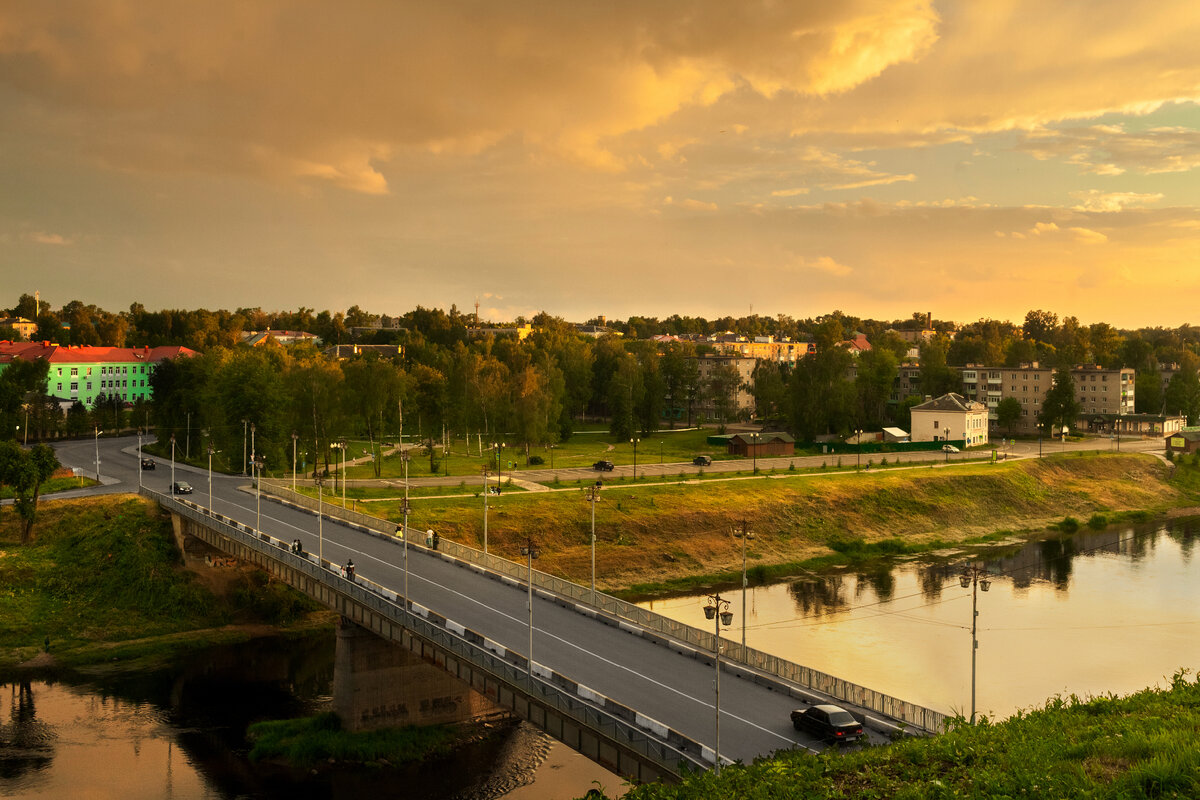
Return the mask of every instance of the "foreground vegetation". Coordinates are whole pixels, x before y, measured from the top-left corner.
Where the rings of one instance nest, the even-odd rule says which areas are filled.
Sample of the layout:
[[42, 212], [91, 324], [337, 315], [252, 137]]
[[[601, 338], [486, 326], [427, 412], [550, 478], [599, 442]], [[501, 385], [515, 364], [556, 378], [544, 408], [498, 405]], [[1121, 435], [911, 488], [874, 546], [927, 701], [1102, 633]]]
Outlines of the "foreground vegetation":
[[944, 798], [1088, 798], [1092, 800], [1135, 798], [1192, 798], [1200, 796], [1200, 683], [1181, 671], [1166, 690], [1148, 689], [1125, 697], [1057, 698], [1038, 711], [1024, 712], [998, 724], [962, 725], [943, 735], [846, 752], [830, 751], [814, 757], [806, 752], [788, 751], [752, 764], [727, 767], [718, 775], [708, 772], [690, 776], [679, 785], [652, 784], [629, 789], [628, 800], [767, 800], [838, 798], [925, 800]]
[[[1196, 504], [1200, 494], [1199, 470], [1188, 465], [1168, 479], [1168, 466], [1148, 455], [1087, 453], [1003, 463], [851, 474], [792, 476], [788, 473], [693, 485], [606, 485], [596, 506], [597, 581], [606, 591], [639, 594], [731, 579], [741, 569], [741, 539], [733, 534], [744, 526], [755, 535], [746, 548], [753, 581], [874, 556], [915, 552], [995, 538], [998, 531], [1039, 531], [1069, 516], [1084, 520], [1100, 513], [1113, 522], [1130, 513], [1156, 513]], [[533, 537], [542, 553], [538, 568], [585, 583], [590, 580], [591, 509], [580, 486], [580, 492], [513, 492], [489, 499], [488, 534], [489, 550], [516, 560], [527, 535]], [[481, 548], [483, 539], [482, 500], [471, 497], [413, 503], [409, 521], [412, 527], [437, 530], [441, 536]], [[370, 512], [398, 522], [403, 516], [398, 502], [371, 502]]]
[[150, 501], [130, 496], [108, 496], [44, 504], [33, 541], [22, 546], [16, 514], [5, 508], [0, 521], [0, 670], [28, 660], [47, 648], [57, 664], [73, 666], [96, 662], [165, 656], [172, 652], [245, 635], [221, 628], [232, 623], [282, 624], [299, 620], [316, 607], [307, 600], [257, 571], [233, 572], [218, 593], [184, 568], [173, 541], [169, 519]]
[[248, 730], [248, 735], [253, 744], [249, 757], [251, 761], [281, 760], [298, 767], [309, 767], [318, 762], [337, 761], [370, 764], [386, 763], [394, 766], [449, 752], [462, 740], [461, 732], [450, 726], [411, 726], [353, 733], [344, 731], [336, 714], [327, 712], [310, 717], [253, 723]]

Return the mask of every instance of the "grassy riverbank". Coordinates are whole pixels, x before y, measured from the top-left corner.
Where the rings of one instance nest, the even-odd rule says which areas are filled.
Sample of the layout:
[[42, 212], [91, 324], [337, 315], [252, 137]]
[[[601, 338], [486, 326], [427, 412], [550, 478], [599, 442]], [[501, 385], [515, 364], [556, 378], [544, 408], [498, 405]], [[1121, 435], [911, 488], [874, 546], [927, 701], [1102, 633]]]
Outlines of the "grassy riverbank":
[[[997, 533], [1041, 530], [1069, 516], [1085, 521], [1099, 513], [1113, 521], [1130, 512], [1154, 514], [1197, 503], [1200, 490], [1190, 465], [1171, 478], [1168, 466], [1148, 455], [1087, 453], [1009, 462], [821, 475], [760, 477], [682, 486], [606, 486], [596, 507], [597, 583], [609, 591], [644, 592], [730, 577], [741, 569], [741, 540], [731, 532], [745, 524], [754, 535], [747, 548], [747, 561], [759, 578], [784, 575], [863, 556], [912, 552], [998, 538]], [[489, 499], [488, 549], [518, 560], [520, 547], [530, 535], [541, 548], [539, 568], [586, 584], [590, 579], [590, 507], [581, 493], [511, 493]], [[482, 546], [482, 501], [473, 497], [414, 504], [410, 524], [474, 546]], [[372, 503], [370, 512], [398, 521], [398, 504]]]
[[231, 571], [217, 587], [183, 568], [172, 538], [169, 518], [152, 502], [133, 496], [109, 496], [42, 504], [32, 543], [20, 546], [16, 514], [6, 507], [0, 515], [0, 671], [38, 657], [40, 663], [72, 667], [103, 662], [111, 668], [137, 660], [154, 661], [186, 649], [245, 639], [267, 627], [299, 622], [317, 608], [299, 595], [255, 571]]
[[297, 719], [257, 722], [249, 727], [248, 737], [254, 745], [248, 756], [251, 761], [278, 760], [297, 767], [311, 767], [314, 763], [335, 761], [377, 765], [398, 765], [450, 752], [470, 736], [464, 730], [449, 726], [412, 726], [354, 733], [344, 731], [336, 714], [328, 713]]
[[719, 776], [709, 772], [692, 776], [678, 785], [654, 784], [631, 788], [628, 800], [767, 800], [842, 798], [921, 800], [944, 798], [1088, 798], [1092, 800], [1123, 800], [1127, 798], [1192, 798], [1200, 796], [1200, 682], [1178, 674], [1167, 690], [1147, 690], [1122, 698], [1056, 699], [1041, 710], [1019, 714], [997, 725], [962, 726], [939, 737], [904, 740], [887, 746], [818, 755], [793, 751], [747, 765], [725, 767]]

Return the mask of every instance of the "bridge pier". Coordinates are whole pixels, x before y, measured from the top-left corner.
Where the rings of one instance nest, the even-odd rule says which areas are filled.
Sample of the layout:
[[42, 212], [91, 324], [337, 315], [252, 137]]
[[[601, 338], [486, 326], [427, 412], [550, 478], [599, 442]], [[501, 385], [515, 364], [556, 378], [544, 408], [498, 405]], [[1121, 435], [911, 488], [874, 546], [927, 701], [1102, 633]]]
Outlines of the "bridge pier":
[[473, 720], [505, 712], [475, 690], [440, 667], [427, 662], [406, 648], [361, 627], [345, 617], [340, 617], [337, 629], [333, 694], [333, 708], [340, 718], [344, 729], [354, 731], [410, 725], [450, 724]]

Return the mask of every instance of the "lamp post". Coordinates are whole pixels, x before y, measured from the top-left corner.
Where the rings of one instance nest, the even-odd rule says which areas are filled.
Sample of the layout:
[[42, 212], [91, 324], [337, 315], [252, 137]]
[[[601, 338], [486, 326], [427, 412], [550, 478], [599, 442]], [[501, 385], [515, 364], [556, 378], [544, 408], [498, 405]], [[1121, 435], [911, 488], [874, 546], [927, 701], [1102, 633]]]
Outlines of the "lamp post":
[[29, 405], [27, 402], [24, 406], [25, 416], [25, 424], [23, 436], [23, 446], [27, 447], [28, 443], [29, 409]]
[[254, 461], [256, 452], [255, 439], [256, 427], [254, 423], [250, 423], [250, 459]]
[[754, 534], [749, 532], [747, 523], [744, 519], [741, 524], [741, 528], [740, 533], [735, 527], [734, 532], [735, 536], [740, 534], [741, 540], [742, 562], [742, 644], [744, 652], [746, 647], [746, 625], [747, 603], [747, 588], [748, 584], [747, 567], [747, 558], [746, 543], [748, 538], [753, 538]]
[[975, 725], [976, 709], [976, 658], [978, 646], [977, 635], [977, 587], [985, 592], [989, 590], [991, 581], [987, 578], [986, 568], [973, 565], [966, 566], [960, 578], [960, 585], [964, 588], [970, 587], [972, 591], [972, 606], [971, 635], [972, 639], [971, 656], [971, 709], [970, 724]]
[[192, 413], [189, 409], [186, 413], [187, 421], [185, 439], [185, 459], [190, 461], [190, 420]]
[[340, 439], [340, 448], [342, 452], [342, 464], [341, 477], [342, 485], [343, 507], [345, 509], [347, 505], [346, 492], [346, 464], [347, 442], [345, 438]]
[[719, 774], [721, 765], [720, 760], [720, 631], [721, 625], [730, 626], [732, 622], [732, 613], [729, 609], [730, 602], [717, 594], [707, 596], [709, 603], [704, 608], [706, 618], [714, 620], [714, 651], [715, 679], [714, 684], [715, 704], [715, 720], [714, 765], [715, 772]]
[[[99, 472], [100, 460], [98, 448], [98, 437], [102, 431], [96, 426], [94, 426], [95, 436], [95, 457], [96, 479], [99, 484], [100, 480], [100, 474]], [[139, 465], [139, 472], [140, 470], [140, 463]]]
[[248, 462], [247, 457], [247, 427], [249, 423], [248, 419], [244, 418], [242, 419], [243, 425], [243, 450], [242, 469], [241, 474], [246, 476], [246, 467]]
[[497, 483], [498, 493], [502, 485], [502, 465], [501, 460], [502, 450], [505, 446], [504, 443], [495, 443], [494, 446], [496, 450], [497, 470]]
[[404, 465], [404, 474], [405, 494], [404, 498], [405, 504], [407, 504], [409, 495], [409, 490], [408, 467], [410, 459], [411, 458], [408, 450], [402, 450], [402, 461]]
[[591, 505], [591, 586], [593, 605], [596, 605], [597, 596], [596, 583], [596, 546], [595, 523], [595, 506], [597, 501], [603, 484], [598, 480], [595, 484], [586, 488], [586, 499]]
[[143, 472], [141, 460], [142, 458], [142, 435], [140, 427], [138, 433], [138, 446], [137, 451], [139, 483], [139, 490], [143, 485], [142, 472]]
[[1116, 447], [1118, 453], [1120, 450], [1121, 420], [1124, 401], [1122, 397], [1118, 408], [1116, 438]]
[[946, 463], [948, 463], [950, 451], [949, 449], [950, 445], [950, 429], [946, 428], [944, 432], [945, 436], [946, 445], [944, 446], [945, 458]]
[[636, 483], [637, 477], [637, 446], [640, 440], [637, 438], [631, 438], [630, 441], [633, 447], [633, 479]]
[[212, 479], [212, 459], [214, 452], [213, 444], [210, 442], [207, 449], [208, 459], [208, 488], [209, 500], [208, 509], [211, 516], [213, 512]]
[[256, 457], [253, 462], [255, 474], [256, 502], [256, 531], [261, 531], [261, 490], [260, 486], [261, 470], [264, 462], [261, 457]]
[[490, 491], [489, 481], [490, 473], [488, 466], [482, 467], [483, 489], [484, 506], [483, 527], [483, 545], [484, 553], [487, 554], [488, 550], [488, 495]]
[[175, 493], [175, 445], [176, 441], [173, 433], [170, 438], [171, 450], [171, 492], [173, 496]]
[[530, 677], [532, 677], [533, 657], [533, 597], [532, 574], [532, 560], [540, 556], [540, 551], [535, 547], [531, 537], [527, 537], [526, 545], [522, 546], [521, 553], [527, 557], [528, 610], [528, 628], [529, 632], [528, 659], [528, 669]]
[[323, 567], [323, 491], [324, 479], [319, 475], [314, 475], [314, 482], [318, 491], [318, 511], [319, 565]]
[[753, 474], [757, 474], [757, 448], [760, 435], [757, 431], [750, 434], [753, 459], [752, 462]]
[[296, 490], [297, 460], [297, 445], [298, 435], [294, 430], [291, 435], [293, 443], [293, 483], [292, 490], [295, 494]]
[[861, 464], [862, 442], [861, 438], [862, 434], [862, 429], [856, 429], [855, 433], [857, 445], [857, 456], [856, 471], [861, 470]]
[[403, 559], [404, 581], [404, 592], [405, 610], [410, 609], [408, 582], [408, 519], [410, 511], [410, 505], [407, 497], [402, 503], [403, 523], [402, 527], [403, 535]]

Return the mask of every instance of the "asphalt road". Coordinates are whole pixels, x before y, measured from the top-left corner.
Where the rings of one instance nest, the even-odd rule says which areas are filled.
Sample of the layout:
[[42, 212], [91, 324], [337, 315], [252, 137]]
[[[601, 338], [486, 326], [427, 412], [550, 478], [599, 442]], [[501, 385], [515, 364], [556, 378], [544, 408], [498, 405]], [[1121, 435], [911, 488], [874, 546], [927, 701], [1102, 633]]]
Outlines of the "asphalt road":
[[[715, 721], [713, 667], [534, 596], [534, 660], [711, 747]], [[194, 502], [254, 527], [261, 513], [260, 529], [287, 542], [299, 537], [306, 548], [339, 565], [352, 557], [359, 575], [403, 594], [405, 582], [403, 546], [363, 534], [326, 517], [318, 532], [317, 516], [270, 501], [243, 490], [249, 480], [240, 476], [213, 475], [209, 495], [209, 477], [204, 470], [175, 465], [174, 480], [185, 480], [195, 486]], [[408, 550], [408, 582], [412, 600], [519, 653], [528, 652], [529, 616], [526, 590], [456, 567], [413, 547]], [[782, 748], [803, 747], [818, 751], [824, 745], [792, 729], [788, 712], [799, 703], [751, 682], [721, 674], [721, 756], [746, 761]], [[172, 477], [170, 463], [156, 457], [157, 469], [139, 471], [136, 451], [136, 438], [99, 440], [101, 487], [66, 495], [136, 492], [139, 479], [157, 491], [168, 492]], [[88, 440], [57, 445], [59, 460], [94, 474], [96, 444]], [[702, 609], [697, 608], [698, 623], [704, 624]]]

